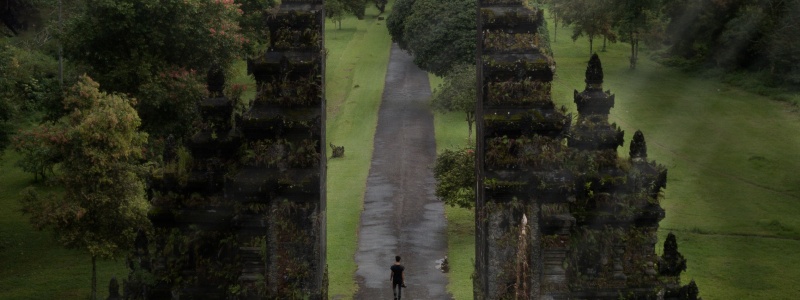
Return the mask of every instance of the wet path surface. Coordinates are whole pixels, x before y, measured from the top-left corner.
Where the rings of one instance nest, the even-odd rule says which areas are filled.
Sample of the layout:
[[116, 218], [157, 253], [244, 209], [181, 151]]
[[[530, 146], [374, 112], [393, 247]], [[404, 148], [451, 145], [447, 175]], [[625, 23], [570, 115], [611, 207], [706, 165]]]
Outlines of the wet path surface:
[[374, 141], [374, 149], [360, 223], [358, 248], [355, 258], [358, 268], [355, 276], [360, 288], [354, 298], [369, 300], [393, 299], [389, 267], [393, 264], [395, 255], [400, 255], [404, 266], [407, 288], [403, 290], [403, 299], [452, 299], [446, 290], [447, 276], [435, 268], [436, 260], [446, 256], [446, 236], [443, 204], [434, 197], [435, 182], [431, 171], [436, 157], [432, 114], [428, 106], [428, 100], [431, 94], [427, 74], [414, 65], [411, 57], [394, 44], [391, 51], [385, 86]]

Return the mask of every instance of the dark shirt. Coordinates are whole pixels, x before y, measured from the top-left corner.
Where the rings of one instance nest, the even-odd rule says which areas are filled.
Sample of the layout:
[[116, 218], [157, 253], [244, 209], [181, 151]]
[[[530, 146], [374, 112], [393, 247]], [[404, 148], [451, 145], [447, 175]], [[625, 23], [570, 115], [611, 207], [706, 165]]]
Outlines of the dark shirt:
[[403, 276], [402, 274], [405, 268], [401, 265], [392, 265], [391, 268], [390, 268], [393, 274], [392, 279], [393, 277], [393, 283], [402, 284], [403, 282]]

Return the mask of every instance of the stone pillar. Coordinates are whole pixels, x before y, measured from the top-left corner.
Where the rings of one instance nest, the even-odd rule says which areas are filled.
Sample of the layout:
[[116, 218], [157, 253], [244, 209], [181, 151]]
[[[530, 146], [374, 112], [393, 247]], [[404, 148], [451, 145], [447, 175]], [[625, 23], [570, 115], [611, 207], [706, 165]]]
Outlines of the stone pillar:
[[244, 286], [259, 286], [263, 291], [256, 296], [280, 299], [298, 298], [323, 299], [327, 298], [325, 233], [326, 215], [325, 186], [326, 163], [324, 75], [325, 71], [323, 0], [282, 0], [280, 9], [267, 20], [270, 36], [268, 49], [262, 56], [250, 58], [247, 69], [254, 75], [258, 86], [257, 96], [251, 108], [243, 114], [242, 125], [246, 147], [251, 153], [231, 183], [231, 194], [245, 207], [236, 218], [240, 241], [255, 240], [262, 247], [242, 247], [244, 269], [240, 278]]
[[[570, 117], [555, 108], [550, 92], [554, 66], [546, 36], [542, 11], [528, 6], [527, 1], [507, 0], [480, 0], [479, 4], [478, 41], [478, 102], [476, 111], [477, 161], [478, 180], [476, 218], [476, 260], [475, 299], [497, 299], [506, 297], [526, 299], [540, 299], [545, 265], [542, 248], [541, 203], [566, 200], [559, 188], [561, 181], [556, 180], [559, 169], [557, 162], [543, 162], [535, 157], [525, 157], [521, 148], [560, 149], [562, 134], [568, 129]], [[551, 275], [555, 278], [564, 273], [556, 270]], [[528, 219], [527, 225], [521, 224], [524, 215]], [[526, 235], [521, 234], [524, 225]]]

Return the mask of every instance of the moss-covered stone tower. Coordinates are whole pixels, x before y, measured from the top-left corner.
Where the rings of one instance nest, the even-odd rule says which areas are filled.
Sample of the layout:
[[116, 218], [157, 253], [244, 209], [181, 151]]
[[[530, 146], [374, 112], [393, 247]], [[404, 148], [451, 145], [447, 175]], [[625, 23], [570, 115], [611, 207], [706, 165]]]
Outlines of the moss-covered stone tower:
[[474, 286], [476, 299], [655, 299], [695, 299], [698, 293], [695, 284], [679, 287], [679, 275], [685, 268], [685, 259], [679, 253], [673, 236], [665, 245], [664, 256], [658, 257], [655, 252], [658, 224], [665, 214], [659, 202], [666, 184], [666, 168], [647, 160], [646, 144], [642, 132], [636, 132], [631, 143], [629, 159], [617, 156], [617, 148], [624, 144], [624, 132], [607, 120], [616, 96], [604, 90], [602, 65], [597, 55], [592, 56], [587, 67], [585, 90], [573, 94], [579, 112], [575, 121], [563, 108], [557, 110], [551, 98], [550, 85], [555, 67], [548, 44], [542, 11], [514, 0], [480, 0], [478, 79], [479, 97], [476, 115], [478, 138], [477, 144], [478, 196], [476, 214], [476, 273]]
[[236, 102], [224, 94], [224, 74], [219, 70], [211, 70], [208, 75], [209, 97], [199, 102], [202, 121], [199, 131], [183, 147], [168, 139], [163, 156], [164, 163], [154, 174], [151, 186], [153, 233], [139, 235], [135, 253], [128, 259], [132, 272], [125, 285], [126, 299], [327, 299], [326, 242], [325, 158], [324, 35], [323, 0], [283, 0], [280, 7], [264, 21], [269, 30], [269, 42], [265, 54], [248, 60], [248, 71], [254, 75], [258, 87], [256, 99], [239, 113], [234, 113]]

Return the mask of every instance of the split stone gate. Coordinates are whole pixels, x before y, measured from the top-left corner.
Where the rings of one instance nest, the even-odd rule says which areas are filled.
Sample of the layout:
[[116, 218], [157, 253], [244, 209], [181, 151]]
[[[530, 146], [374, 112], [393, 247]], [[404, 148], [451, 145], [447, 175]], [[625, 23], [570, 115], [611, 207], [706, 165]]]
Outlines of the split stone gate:
[[[542, 11], [516, 0], [479, 0], [478, 27], [477, 177], [476, 246], [474, 294], [476, 299], [654, 299], [658, 297], [688, 299], [697, 295], [695, 286], [679, 287], [679, 275], [686, 265], [673, 240], [662, 258], [655, 256], [656, 232], [664, 213], [658, 202], [666, 182], [666, 169], [648, 160], [643, 135], [637, 131], [630, 146], [630, 158], [619, 158], [616, 149], [623, 144], [623, 131], [607, 120], [615, 95], [602, 90], [603, 74], [599, 57], [593, 56], [587, 68], [585, 90], [574, 95], [578, 110], [577, 123], [565, 109], [556, 108], [549, 92], [555, 69]], [[327, 299], [326, 242], [325, 61], [323, 0], [283, 0], [279, 11], [265, 22], [270, 31], [268, 51], [248, 61], [248, 71], [255, 76], [259, 89], [253, 105], [232, 121], [235, 103], [221, 92], [225, 77], [210, 73], [209, 89], [215, 97], [201, 101], [203, 128], [184, 147], [168, 140], [163, 154], [165, 168], [150, 183], [154, 234], [137, 237], [136, 252], [127, 260], [132, 271], [127, 281], [125, 295], [131, 298], [168, 299]]]

